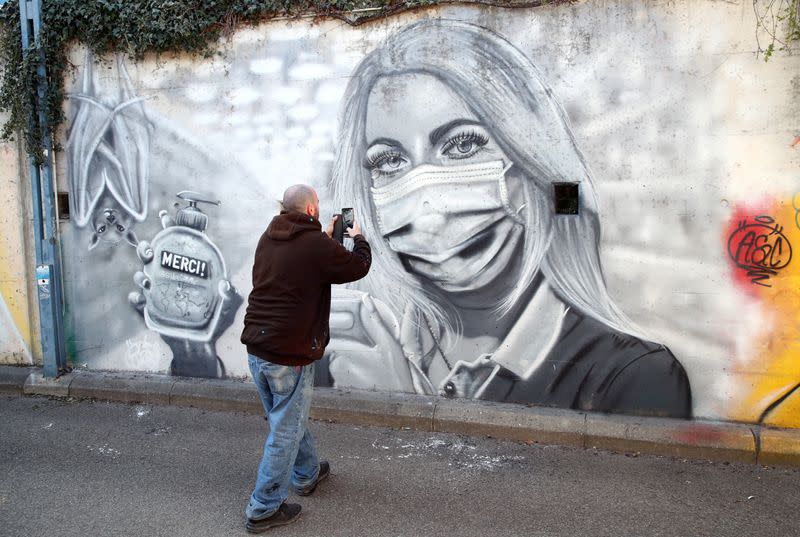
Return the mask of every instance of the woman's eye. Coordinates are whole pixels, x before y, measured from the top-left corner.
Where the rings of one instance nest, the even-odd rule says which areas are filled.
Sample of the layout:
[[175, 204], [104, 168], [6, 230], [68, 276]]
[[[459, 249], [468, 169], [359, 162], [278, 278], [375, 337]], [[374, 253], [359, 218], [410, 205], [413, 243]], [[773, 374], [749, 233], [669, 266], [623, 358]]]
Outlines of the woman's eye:
[[368, 167], [374, 172], [384, 175], [390, 175], [399, 171], [404, 168], [408, 161], [401, 153], [395, 150], [388, 150], [368, 157]]
[[397, 156], [393, 156], [386, 158], [383, 164], [386, 167], [392, 169], [397, 168], [402, 165], [403, 161], [401, 157]]
[[464, 132], [456, 135], [446, 141], [441, 150], [442, 155], [454, 159], [460, 159], [470, 157], [477, 153], [489, 142], [489, 138], [485, 134], [477, 132]]
[[459, 153], [464, 154], [468, 153], [473, 150], [474, 145], [475, 145], [473, 141], [469, 140], [459, 141], [455, 146], [455, 148]]

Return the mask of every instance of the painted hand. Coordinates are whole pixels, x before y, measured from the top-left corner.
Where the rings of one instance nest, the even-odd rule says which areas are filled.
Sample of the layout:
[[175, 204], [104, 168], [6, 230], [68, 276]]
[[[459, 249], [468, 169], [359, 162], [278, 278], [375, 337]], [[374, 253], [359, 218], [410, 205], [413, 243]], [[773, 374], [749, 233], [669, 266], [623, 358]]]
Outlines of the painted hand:
[[216, 341], [234, 322], [235, 315], [244, 300], [242, 296], [229, 280], [220, 280], [218, 287], [219, 294], [221, 298], [220, 309], [221, 307], [220, 320], [215, 330], [212, 334], [212, 341]]
[[[210, 336], [209, 342], [213, 344], [226, 329], [233, 323], [236, 312], [243, 302], [243, 298], [229, 280], [224, 279], [219, 281], [217, 287], [220, 300], [220, 314], [219, 321]], [[143, 270], [137, 270], [133, 276], [133, 281], [140, 289], [129, 293], [128, 299], [131, 304], [140, 314], [144, 314], [147, 303], [145, 292], [150, 290], [152, 283]], [[152, 247], [148, 241], [140, 241], [136, 248], [137, 255], [144, 265], [151, 262], [154, 255]]]
[[[146, 299], [143, 291], [150, 289], [151, 283], [143, 271], [139, 270], [134, 273], [133, 280], [140, 290], [129, 293], [128, 300], [139, 313], [143, 315], [146, 304]], [[136, 247], [137, 256], [145, 264], [151, 262], [154, 256], [152, 248], [148, 241], [140, 241]]]
[[[169, 335], [154, 329], [169, 347], [173, 356], [170, 366], [170, 373], [174, 375], [213, 378], [224, 378], [226, 374], [224, 365], [217, 355], [216, 348], [216, 341], [233, 322], [236, 312], [244, 300], [228, 280], [223, 279], [218, 282], [217, 289], [219, 300], [219, 319], [210, 334], [204, 334], [200, 340], [173, 334]], [[144, 271], [140, 270], [133, 275], [134, 283], [139, 287], [138, 291], [131, 292], [128, 296], [129, 301], [139, 313], [143, 315], [147, 306], [147, 299], [152, 283]], [[153, 251], [148, 241], [142, 241], [137, 246], [137, 254], [144, 264], [153, 260]]]
[[411, 367], [403, 349], [400, 336], [400, 327], [391, 311], [384, 303], [374, 300], [366, 293], [345, 289], [336, 289], [332, 300], [331, 313], [331, 328], [332, 338], [327, 350], [330, 363], [329, 370], [335, 386], [340, 386], [410, 392], [417, 392], [411, 371]]

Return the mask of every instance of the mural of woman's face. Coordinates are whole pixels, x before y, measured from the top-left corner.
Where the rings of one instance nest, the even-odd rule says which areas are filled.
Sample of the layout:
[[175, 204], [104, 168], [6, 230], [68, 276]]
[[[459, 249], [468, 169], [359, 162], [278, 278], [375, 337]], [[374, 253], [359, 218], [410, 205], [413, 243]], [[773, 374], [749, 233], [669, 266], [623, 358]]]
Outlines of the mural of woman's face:
[[485, 289], [496, 284], [500, 275], [515, 276], [507, 271], [522, 240], [523, 228], [521, 224], [522, 180], [481, 119], [471, 112], [464, 101], [451, 89], [436, 77], [427, 74], [411, 73], [380, 78], [369, 95], [365, 131], [367, 147], [363, 160], [372, 177], [373, 199], [377, 208], [381, 231], [391, 248], [399, 254], [407, 268], [448, 293], [467, 293]]

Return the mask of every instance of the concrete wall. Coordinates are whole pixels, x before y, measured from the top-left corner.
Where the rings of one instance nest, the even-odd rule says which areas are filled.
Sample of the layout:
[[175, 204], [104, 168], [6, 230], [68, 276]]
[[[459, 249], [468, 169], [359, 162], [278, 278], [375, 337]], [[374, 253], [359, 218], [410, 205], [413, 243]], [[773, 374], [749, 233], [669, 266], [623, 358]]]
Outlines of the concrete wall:
[[[317, 187], [325, 219], [340, 206], [354, 206], [376, 251], [376, 263], [366, 282], [334, 292], [331, 349], [318, 371], [319, 383], [536, 403], [577, 408], [800, 425], [798, 326], [800, 273], [791, 260], [791, 246], [800, 247], [797, 145], [800, 59], [779, 53], [766, 64], [754, 55], [752, 4], [683, 0], [674, 3], [590, 2], [522, 10], [451, 6], [418, 12], [353, 29], [339, 22], [278, 21], [238, 31], [214, 60], [171, 56], [134, 63], [122, 58], [93, 59], [76, 47], [63, 154], [58, 155], [59, 188], [70, 192], [72, 216], [62, 224], [70, 353], [75, 363], [96, 369], [146, 370], [214, 377], [247, 375], [246, 354], [239, 340], [254, 248], [286, 186], [303, 181]], [[209, 219], [205, 234], [174, 226], [179, 191], [194, 190], [222, 204], [201, 206]], [[579, 215], [554, 214], [553, 183], [578, 183]], [[162, 249], [182, 256], [171, 271], [160, 266]], [[208, 263], [209, 272], [198, 276], [199, 262]]]
[[0, 364], [28, 365], [41, 360], [36, 327], [35, 308], [32, 277], [33, 269], [33, 253], [30, 232], [30, 195], [29, 179], [25, 169], [21, 165], [20, 146], [16, 143], [2, 143], [0, 147], [0, 199], [3, 205], [3, 210], [0, 216]]

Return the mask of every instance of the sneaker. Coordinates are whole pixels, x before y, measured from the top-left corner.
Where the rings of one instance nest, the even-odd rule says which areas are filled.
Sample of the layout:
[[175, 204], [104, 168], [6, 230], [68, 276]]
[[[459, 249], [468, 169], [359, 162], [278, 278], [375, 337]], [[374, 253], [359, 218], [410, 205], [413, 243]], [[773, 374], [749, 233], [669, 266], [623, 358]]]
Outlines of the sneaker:
[[317, 485], [330, 476], [330, 467], [329, 462], [324, 460], [320, 462], [320, 467], [317, 478], [311, 483], [303, 487], [294, 488], [296, 493], [301, 496], [309, 496], [316, 490]]
[[290, 524], [298, 519], [301, 511], [301, 506], [298, 504], [292, 504], [283, 502], [276, 512], [267, 518], [257, 520], [247, 519], [246, 524], [246, 530], [250, 533], [262, 533], [274, 527]]

